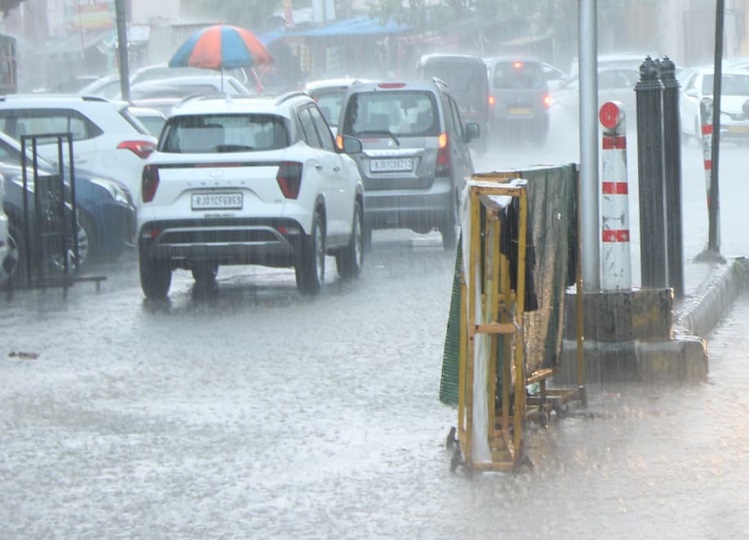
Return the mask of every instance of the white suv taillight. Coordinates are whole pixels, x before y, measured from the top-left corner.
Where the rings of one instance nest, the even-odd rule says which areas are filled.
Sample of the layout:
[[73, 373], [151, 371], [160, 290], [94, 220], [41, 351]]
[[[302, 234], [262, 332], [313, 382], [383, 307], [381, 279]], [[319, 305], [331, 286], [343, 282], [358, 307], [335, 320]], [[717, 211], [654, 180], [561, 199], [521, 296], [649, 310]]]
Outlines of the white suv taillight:
[[148, 158], [155, 149], [155, 144], [149, 141], [131, 140], [133, 141], [122, 141], [116, 148], [129, 150], [142, 159]]
[[446, 132], [440, 134], [438, 140], [438, 146], [436, 172], [437, 176], [451, 176], [450, 158], [450, 154], [448, 134]]
[[142, 200], [146, 203], [150, 202], [154, 199], [159, 183], [159, 171], [157, 166], [153, 165], [146, 165], [143, 170], [142, 177]]
[[277, 182], [284, 196], [288, 199], [297, 199], [301, 186], [303, 164], [298, 162], [285, 161], [280, 163], [277, 174]]

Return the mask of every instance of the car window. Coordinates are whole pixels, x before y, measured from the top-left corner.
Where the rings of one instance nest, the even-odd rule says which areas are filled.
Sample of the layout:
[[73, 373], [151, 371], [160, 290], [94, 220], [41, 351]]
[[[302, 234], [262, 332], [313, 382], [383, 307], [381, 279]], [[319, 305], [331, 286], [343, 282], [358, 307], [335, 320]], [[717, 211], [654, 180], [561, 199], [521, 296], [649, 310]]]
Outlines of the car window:
[[[724, 73], [722, 77], [721, 86], [721, 94], [729, 96], [745, 96], [749, 97], [749, 75], [729, 74]], [[702, 95], [713, 95], [714, 78], [713, 74], [705, 74], [703, 78], [702, 89]]]
[[426, 62], [422, 69], [423, 78], [430, 80], [435, 77], [445, 82], [450, 93], [461, 106], [468, 107], [478, 104], [483, 105], [486, 99], [487, 89], [487, 82], [486, 67], [482, 61], [478, 61], [455, 59], [431, 59]]
[[517, 90], [540, 89], [544, 88], [546, 84], [546, 78], [540, 65], [535, 62], [512, 61], [503, 62], [496, 63], [492, 84], [494, 88], [504, 90]]
[[607, 70], [599, 72], [598, 76], [598, 86], [600, 90], [613, 89], [632, 88], [636, 85], [637, 81], [635, 72], [627, 70]]
[[71, 133], [74, 141], [86, 140], [102, 135], [103, 131], [77, 111], [64, 109], [20, 109], [0, 111], [0, 119], [2, 119], [2, 131], [18, 139], [23, 135], [35, 135], [51, 133]]
[[165, 127], [160, 145], [160, 151], [171, 153], [223, 153], [273, 150], [288, 147], [288, 131], [283, 118], [273, 114], [217, 114], [215, 115], [194, 115], [176, 116], [170, 119]]
[[434, 93], [427, 91], [405, 91], [369, 92], [358, 92], [352, 95], [347, 106], [344, 131], [356, 136], [368, 133], [386, 131], [398, 136], [435, 136], [439, 134], [438, 108]]
[[304, 134], [304, 138], [308, 145], [315, 148], [321, 148], [323, 147], [310, 114], [309, 108], [304, 108], [299, 111], [298, 115], [302, 128]]
[[451, 118], [452, 116], [452, 121], [456, 134], [462, 141], [464, 138], [464, 129], [462, 121], [459, 113], [459, 109], [455, 101], [452, 96], [448, 96], [448, 100], [450, 112]]
[[317, 128], [317, 132], [323, 148], [329, 151], [335, 151], [335, 144], [330, 129], [318, 108], [314, 106], [309, 106], [308, 110], [315, 127]]

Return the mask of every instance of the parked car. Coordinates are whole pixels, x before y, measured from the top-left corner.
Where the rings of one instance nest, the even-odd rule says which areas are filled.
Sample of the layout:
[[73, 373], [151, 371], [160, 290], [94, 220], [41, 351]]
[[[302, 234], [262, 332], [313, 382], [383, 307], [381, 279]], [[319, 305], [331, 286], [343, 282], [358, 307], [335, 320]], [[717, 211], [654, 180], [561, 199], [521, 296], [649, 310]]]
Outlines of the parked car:
[[419, 233], [427, 233], [435, 229], [440, 231], [445, 249], [452, 250], [456, 245], [460, 195], [467, 177], [473, 174], [473, 164], [468, 144], [479, 136], [480, 129], [477, 123], [463, 124], [457, 103], [443, 84], [432, 81], [393, 81], [352, 85], [344, 99], [338, 136], [339, 148], [343, 147], [344, 138], [348, 136], [362, 139], [362, 152], [352, 152], [364, 183], [364, 217], [365, 247], [370, 247], [372, 229], [408, 228]]
[[326, 79], [310, 81], [305, 84], [304, 91], [310, 95], [316, 102], [332, 131], [336, 136], [339, 120], [342, 100], [351, 85], [371, 81], [366, 79], [348, 78], [337, 78], [335, 79]]
[[[160, 80], [177, 77], [194, 76], [221, 75], [217, 71], [193, 67], [184, 67], [172, 68], [165, 64], [156, 64], [143, 67], [136, 70], [132, 75], [130, 79], [132, 84], [156, 80]], [[251, 67], [243, 68], [224, 70], [223, 75], [233, 77], [255, 94], [260, 94], [264, 93], [263, 85], [255, 69]]]
[[[738, 69], [722, 70], [721, 89], [720, 140], [749, 141], [749, 72]], [[712, 66], [693, 70], [684, 83], [680, 101], [680, 118], [682, 131], [685, 138], [701, 138], [700, 102], [705, 98], [713, 98], [714, 72]]]
[[421, 56], [417, 64], [417, 73], [419, 78], [425, 80], [431, 80], [435, 77], [445, 83], [449, 92], [458, 105], [463, 122], [473, 122], [478, 124], [483, 135], [475, 140], [475, 148], [480, 153], [485, 153], [488, 147], [490, 92], [486, 66], [482, 59], [477, 56], [458, 54], [440, 54], [434, 53]]
[[[116, 181], [89, 173], [85, 171], [75, 170], [75, 191], [78, 220], [85, 232], [91, 259], [106, 260], [113, 260], [119, 257], [127, 246], [132, 244], [135, 230], [135, 219], [136, 209], [132, 198], [127, 189]], [[21, 156], [22, 148], [18, 141], [0, 132], [0, 163], [18, 167], [22, 165]], [[58, 174], [58, 168], [37, 155], [38, 169], [44, 174], [49, 176]], [[18, 224], [23, 214], [23, 206], [19, 198], [16, 203], [16, 211], [11, 212], [12, 223]], [[26, 162], [27, 166], [33, 166], [33, 155], [28, 151]], [[63, 172], [66, 176], [69, 170], [65, 166]]]
[[485, 59], [490, 85], [490, 132], [505, 140], [519, 138], [541, 143], [545, 141], [549, 128], [549, 107], [551, 103], [546, 77], [542, 62], [536, 58], [512, 56], [505, 56]]
[[[33, 135], [63, 133], [71, 133], [74, 147], [74, 163], [76, 170], [83, 171], [113, 179], [125, 185], [134, 198], [138, 196], [140, 188], [140, 176], [144, 162], [155, 148], [156, 139], [129, 111], [128, 104], [90, 96], [28, 94], [0, 96], [0, 130], [18, 140], [22, 135]], [[56, 140], [50, 137], [37, 146], [39, 153], [55, 166], [58, 160]]]
[[[86, 230], [79, 221], [77, 225], [77, 251], [72, 231], [72, 209], [68, 190], [60, 195], [65, 199], [62, 212], [56, 211], [60, 198], [53, 196], [54, 190], [45, 191], [45, 196], [51, 196], [55, 200], [46, 199], [43, 214], [37, 218], [34, 192], [38, 185], [51, 186], [59, 186], [59, 176], [48, 174], [42, 170], [35, 178], [33, 169], [27, 166], [25, 175], [28, 195], [24, 196], [24, 170], [21, 166], [0, 162], [0, 175], [3, 179], [4, 198], [3, 203], [3, 210], [8, 217], [8, 249], [2, 261], [0, 281], [4, 282], [10, 279], [13, 284], [28, 285], [27, 276], [29, 267], [35, 273], [47, 275], [52, 271], [57, 272], [63, 271], [67, 260], [68, 272], [83, 268], [88, 259], [89, 244]], [[66, 248], [64, 253], [58, 234], [65, 237]]]
[[117, 98], [121, 93], [120, 79], [118, 75], [106, 75], [92, 81], [77, 91], [77, 95], [96, 96], [111, 99]]
[[[305, 294], [318, 294], [325, 280], [325, 255], [335, 255], [339, 275], [345, 278], [358, 277], [363, 263], [362, 236], [363, 185], [355, 163], [343, 150], [337, 150], [332, 133], [314, 100], [300, 91], [273, 98], [195, 97], [174, 108], [165, 126], [156, 151], [149, 159], [142, 173], [142, 198], [138, 213], [138, 236], [141, 285], [146, 298], [162, 298], [168, 294], [173, 269], [188, 269], [199, 284], [212, 283], [220, 266], [253, 264], [279, 268], [294, 267], [298, 289]], [[355, 153], [362, 149], [359, 141], [347, 138], [343, 149]]]
[[553, 92], [566, 85], [570, 77], [565, 72], [554, 66], [543, 61], [541, 64], [544, 75], [546, 79], [549, 92]]
[[[640, 78], [639, 69], [623, 67], [603, 67], [598, 70], [598, 107], [609, 101], [620, 101], [623, 105], [628, 123], [636, 123], [636, 95], [634, 89]], [[552, 106], [561, 108], [566, 113], [577, 119], [579, 115], [579, 102], [580, 82], [579, 77], [575, 76], [569, 80], [567, 84], [551, 94]]]

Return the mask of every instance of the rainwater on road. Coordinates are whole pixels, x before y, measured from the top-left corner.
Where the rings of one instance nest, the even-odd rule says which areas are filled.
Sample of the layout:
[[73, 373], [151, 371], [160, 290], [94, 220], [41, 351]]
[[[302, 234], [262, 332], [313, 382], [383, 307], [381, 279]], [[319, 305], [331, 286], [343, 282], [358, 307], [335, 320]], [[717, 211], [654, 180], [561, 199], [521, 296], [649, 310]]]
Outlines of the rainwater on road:
[[[98, 294], [91, 283], [77, 284], [64, 299], [59, 290], [21, 291], [1, 301], [0, 314], [0, 538], [186, 538], [400, 538], [742, 538], [749, 522], [749, 424], [749, 370], [744, 353], [749, 343], [749, 302], [743, 297], [710, 339], [710, 382], [690, 387], [590, 386], [588, 409], [571, 404], [568, 417], [528, 431], [528, 453], [536, 466], [517, 474], [449, 472], [452, 452], [445, 447], [446, 434], [456, 422], [456, 411], [437, 401], [455, 257], [442, 251], [438, 234], [376, 233], [374, 247], [359, 281], [339, 282], [329, 257], [327, 285], [319, 298], [307, 299], [296, 293], [293, 272], [240, 267], [221, 269], [216, 291], [198, 291], [187, 273], [177, 272], [168, 304], [143, 301], [134, 258], [98, 270], [108, 276]], [[552, 140], [536, 162], [557, 163], [578, 160]], [[697, 205], [705, 184], [685, 188], [685, 205]], [[707, 227], [701, 226], [687, 242], [696, 249]]]

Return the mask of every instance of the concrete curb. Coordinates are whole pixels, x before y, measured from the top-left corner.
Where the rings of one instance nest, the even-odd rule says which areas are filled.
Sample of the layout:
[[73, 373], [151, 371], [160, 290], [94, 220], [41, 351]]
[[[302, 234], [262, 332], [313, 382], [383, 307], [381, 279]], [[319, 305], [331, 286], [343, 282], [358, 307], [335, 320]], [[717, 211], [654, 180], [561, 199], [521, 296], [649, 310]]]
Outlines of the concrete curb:
[[704, 338], [708, 336], [729, 310], [743, 288], [747, 269], [747, 261], [742, 258], [736, 258], [721, 264], [716, 264], [710, 271], [709, 275], [700, 286], [692, 297], [676, 307], [675, 312], [675, 332], [690, 334]]

